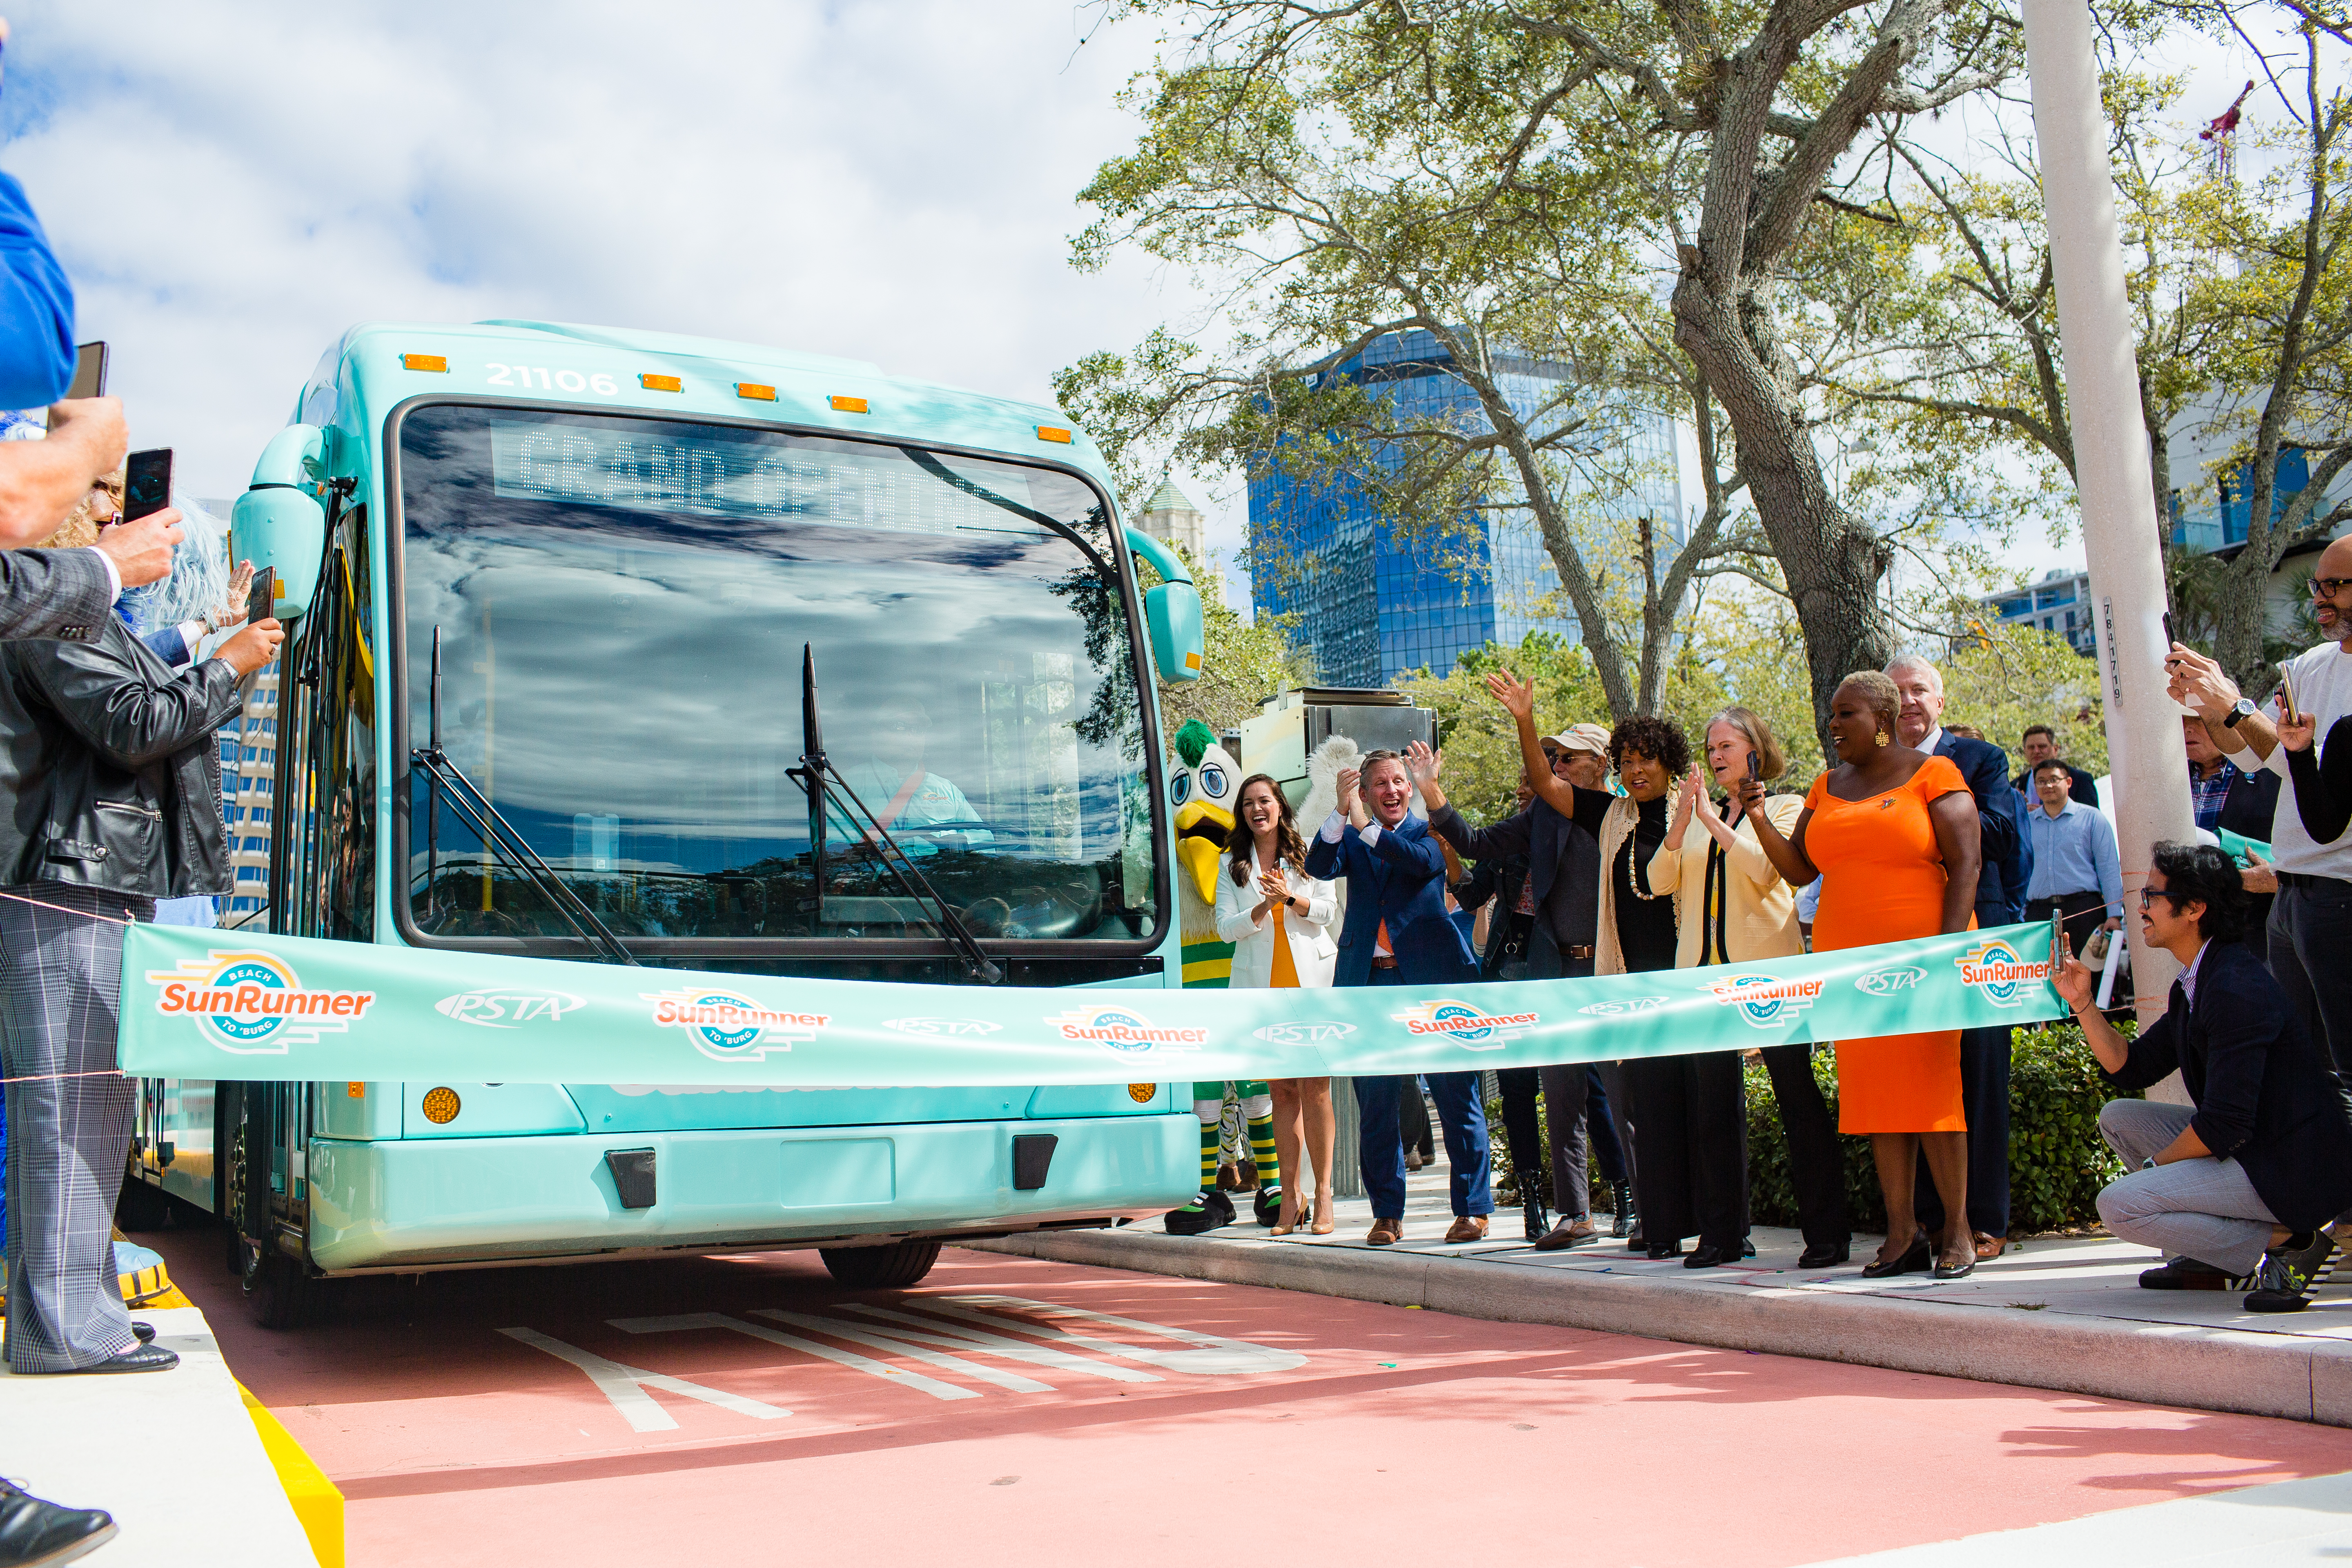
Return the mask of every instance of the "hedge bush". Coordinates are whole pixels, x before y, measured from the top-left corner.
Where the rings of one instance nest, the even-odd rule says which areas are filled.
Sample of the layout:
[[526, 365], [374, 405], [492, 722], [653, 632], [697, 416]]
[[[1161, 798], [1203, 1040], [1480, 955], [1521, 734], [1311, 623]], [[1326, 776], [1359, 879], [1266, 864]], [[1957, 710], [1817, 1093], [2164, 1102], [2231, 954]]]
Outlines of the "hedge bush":
[[[2033, 1233], [2096, 1224], [2095, 1194], [2123, 1170], [2096, 1131], [2099, 1107], [2117, 1095], [2099, 1072], [2077, 1026], [2071, 1025], [2017, 1028], [2012, 1035], [2011, 1168], [2012, 1232]], [[1749, 1060], [1745, 1072], [1751, 1218], [1756, 1225], [1793, 1227], [1797, 1218], [1785, 1142], [1768, 1075], [1760, 1060]], [[1885, 1216], [1867, 1138], [1842, 1137], [1850, 1220], [1857, 1232], [1883, 1231]], [[1503, 1132], [1499, 1099], [1487, 1105], [1494, 1154], [1494, 1181], [1498, 1193], [1516, 1184]], [[1833, 1052], [1825, 1047], [1813, 1053], [1812, 1068], [1834, 1118], [1838, 1100]], [[1538, 1191], [1550, 1205], [1549, 1169], [1538, 1174]], [[1594, 1175], [1596, 1205], [1607, 1198]]]

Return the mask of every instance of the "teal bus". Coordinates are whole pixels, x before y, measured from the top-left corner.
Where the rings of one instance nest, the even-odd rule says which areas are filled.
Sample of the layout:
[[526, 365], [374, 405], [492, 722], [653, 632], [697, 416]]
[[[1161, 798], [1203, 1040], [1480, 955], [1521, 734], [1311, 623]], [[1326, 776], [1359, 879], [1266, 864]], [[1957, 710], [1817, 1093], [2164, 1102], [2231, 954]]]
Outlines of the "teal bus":
[[[1199, 678], [1200, 603], [1180, 558], [1119, 521], [1100, 454], [1059, 412], [883, 374], [869, 364], [667, 334], [524, 321], [353, 327], [325, 354], [233, 510], [232, 550], [268, 572], [289, 636], [277, 668], [273, 786], [230, 832], [268, 835], [266, 930], [331, 940], [639, 965], [647, 996], [710, 989], [724, 973], [1146, 990], [1181, 985], [1170, 795], [1151, 678]], [[1181, 1204], [1198, 1184], [1196, 1120], [1180, 1086], [727, 1089], [691, 1084], [146, 1082], [125, 1214], [179, 1199], [217, 1213], [262, 1321], [281, 1326], [324, 1310], [337, 1276], [812, 1247], [844, 1284], [886, 1288], [920, 1279], [945, 1241], [1142, 1218]], [[553, 984], [444, 998], [452, 1029], [564, 1031], [576, 1001]], [[991, 1028], [929, 994], [893, 1027], [985, 1040]]]

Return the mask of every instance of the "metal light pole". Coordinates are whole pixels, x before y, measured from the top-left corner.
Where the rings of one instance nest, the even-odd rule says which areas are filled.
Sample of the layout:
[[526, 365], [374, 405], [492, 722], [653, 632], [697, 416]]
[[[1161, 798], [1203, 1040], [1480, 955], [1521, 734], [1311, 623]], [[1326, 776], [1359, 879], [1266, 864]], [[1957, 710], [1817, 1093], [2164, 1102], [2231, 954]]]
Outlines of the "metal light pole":
[[2177, 963], [2141, 940], [2136, 905], [2155, 841], [2195, 837], [2179, 706], [2168, 698], [2163, 668], [2165, 586], [2107, 144], [2110, 131], [2103, 112], [2087, 0], [2021, 0], [2040, 164], [2050, 238], [2105, 710], [2137, 1008], [2143, 1025], [2163, 1012]]

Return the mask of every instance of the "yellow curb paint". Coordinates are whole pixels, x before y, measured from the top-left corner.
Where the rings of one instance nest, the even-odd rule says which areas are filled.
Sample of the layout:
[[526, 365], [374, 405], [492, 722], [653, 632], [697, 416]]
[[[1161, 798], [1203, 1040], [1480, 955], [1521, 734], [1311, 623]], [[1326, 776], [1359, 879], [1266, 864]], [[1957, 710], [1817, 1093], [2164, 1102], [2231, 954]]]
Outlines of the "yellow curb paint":
[[344, 1568], [344, 1497], [304, 1451], [277, 1417], [239, 1384], [238, 1392], [320, 1568]]

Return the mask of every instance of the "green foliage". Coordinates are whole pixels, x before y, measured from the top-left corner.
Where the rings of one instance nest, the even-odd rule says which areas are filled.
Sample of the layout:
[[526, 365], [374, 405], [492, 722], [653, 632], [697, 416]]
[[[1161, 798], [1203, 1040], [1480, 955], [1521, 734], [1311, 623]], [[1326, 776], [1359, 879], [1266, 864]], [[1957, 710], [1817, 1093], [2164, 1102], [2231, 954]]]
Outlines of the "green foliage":
[[2061, 755], [2095, 776], [2108, 771], [2108, 757], [2096, 663], [2076, 653], [2060, 634], [2018, 626], [2000, 629], [1937, 661], [1946, 684], [1945, 722], [1975, 726], [2022, 766], [2021, 732], [2029, 723], [2047, 723], [2058, 732]]
[[[2010, 1152], [2012, 1233], [2026, 1234], [2096, 1224], [2096, 1193], [2124, 1171], [2097, 1131], [2098, 1110], [2107, 1100], [2120, 1097], [2100, 1073], [2078, 1027], [2069, 1025], [2016, 1029], [2012, 1037]], [[1784, 1137], [1768, 1075], [1760, 1060], [1750, 1059], [1746, 1069], [1751, 1216], [1755, 1224], [1790, 1227], [1797, 1222]], [[1857, 1232], [1884, 1231], [1885, 1212], [1867, 1138], [1842, 1136], [1849, 1216]], [[1834, 1116], [1838, 1094], [1833, 1053], [1826, 1047], [1813, 1054], [1812, 1069]]]

